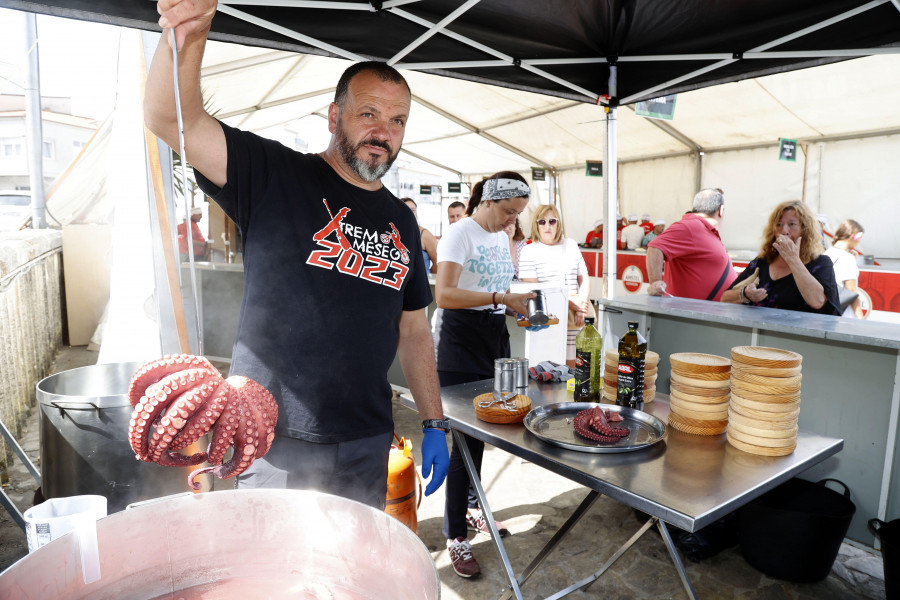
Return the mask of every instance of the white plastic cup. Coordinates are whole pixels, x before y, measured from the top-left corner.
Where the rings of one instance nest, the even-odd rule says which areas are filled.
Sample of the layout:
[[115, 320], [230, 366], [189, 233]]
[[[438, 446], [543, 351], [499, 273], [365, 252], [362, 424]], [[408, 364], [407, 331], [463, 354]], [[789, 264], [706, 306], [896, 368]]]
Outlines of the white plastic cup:
[[96, 520], [107, 516], [107, 498], [99, 495], [80, 495], [76, 496], [51, 499], [26, 510], [23, 515], [26, 525], [26, 534], [29, 553], [34, 551], [71, 531], [75, 531], [78, 538], [81, 554], [83, 576], [86, 584], [100, 579], [100, 569], [96, 530]]

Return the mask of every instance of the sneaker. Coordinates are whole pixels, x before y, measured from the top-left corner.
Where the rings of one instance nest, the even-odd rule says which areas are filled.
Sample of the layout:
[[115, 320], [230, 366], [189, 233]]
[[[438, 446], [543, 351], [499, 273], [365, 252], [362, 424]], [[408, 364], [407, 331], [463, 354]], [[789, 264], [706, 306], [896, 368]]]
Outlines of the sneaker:
[[[466, 518], [466, 522], [469, 529], [491, 535], [491, 533], [486, 521], [483, 511], [479, 508], [471, 508], [467, 510]], [[509, 533], [508, 529], [500, 521], [495, 521], [496, 526], [501, 537], [506, 537]]]
[[453, 540], [447, 539], [447, 547], [454, 571], [460, 576], [465, 578], [469, 578], [480, 574], [480, 567], [474, 558], [471, 551], [471, 547], [467, 539], [460, 537]]

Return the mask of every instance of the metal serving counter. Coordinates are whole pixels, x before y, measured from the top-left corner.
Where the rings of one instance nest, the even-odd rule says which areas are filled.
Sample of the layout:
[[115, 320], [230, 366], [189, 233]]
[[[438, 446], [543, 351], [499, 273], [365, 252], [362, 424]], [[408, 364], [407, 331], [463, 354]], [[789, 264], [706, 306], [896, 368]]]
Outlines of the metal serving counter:
[[609, 318], [611, 332], [620, 335], [627, 329], [627, 320], [639, 321], [639, 329], [648, 340], [648, 347], [660, 355], [657, 391], [669, 391], [670, 355], [677, 352], [700, 352], [730, 357], [731, 347], [746, 345], [775, 347], [802, 354], [802, 399], [799, 422], [801, 428], [844, 439], [846, 448], [839, 455], [814, 467], [806, 476], [811, 479], [836, 478], [848, 485], [857, 509], [846, 537], [871, 547], [877, 543], [865, 524], [874, 517], [887, 521], [900, 517], [900, 451], [897, 445], [900, 416], [900, 325], [851, 319], [793, 311], [689, 299], [632, 295], [599, 302], [610, 311], [602, 313]]
[[[839, 452], [843, 446], [843, 440], [800, 430], [795, 452], [785, 457], [762, 457], [740, 451], [726, 442], [724, 435], [706, 437], [689, 435], [668, 427], [666, 440], [643, 450], [623, 453], [601, 454], [573, 451], [549, 444], [531, 434], [522, 424], [502, 425], [481, 421], [475, 416], [473, 400], [477, 395], [493, 391], [493, 380], [441, 388], [444, 413], [450, 420], [457, 442], [464, 441], [461, 432], [515, 455], [587, 487], [592, 490], [572, 516], [517, 580], [496, 530], [492, 536], [512, 585], [507, 592], [522, 598], [519, 588], [599, 495], [603, 494], [649, 514], [652, 518], [596, 573], [551, 597], [558, 598], [592, 583], [653, 524], [657, 525], [690, 598], [696, 596], [668, 532], [666, 524], [688, 531], [695, 531], [738, 508], [766, 491]], [[531, 383], [529, 389], [533, 407], [571, 401], [563, 383]], [[463, 450], [466, 465], [492, 529], [494, 521], [482, 486], [467, 451]], [[655, 400], [644, 409], [666, 423], [669, 409], [668, 396], [658, 393]], [[412, 398], [406, 393], [400, 399], [405, 406], [415, 409]]]

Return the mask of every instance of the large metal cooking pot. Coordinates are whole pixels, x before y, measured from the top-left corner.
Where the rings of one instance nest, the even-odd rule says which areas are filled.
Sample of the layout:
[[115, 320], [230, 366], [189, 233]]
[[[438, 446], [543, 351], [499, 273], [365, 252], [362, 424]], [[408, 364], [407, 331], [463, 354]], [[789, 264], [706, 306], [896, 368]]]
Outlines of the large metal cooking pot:
[[[132, 410], [127, 394], [129, 381], [143, 363], [129, 362], [94, 365], [65, 371], [44, 378], [36, 385], [36, 394], [40, 409], [40, 462], [43, 496], [47, 498], [97, 494], [107, 497], [109, 514], [121, 510], [131, 503], [187, 491], [189, 474], [195, 467], [166, 467], [137, 460], [128, 442], [128, 426]], [[205, 449], [208, 439], [203, 440], [183, 452], [191, 453]], [[211, 478], [207, 475], [200, 478], [204, 491], [209, 489]]]
[[396, 519], [369, 506], [340, 497], [309, 491], [240, 489], [164, 498], [98, 520], [97, 529], [101, 579], [84, 585], [76, 534], [67, 534], [23, 558], [0, 575], [0, 587], [8, 600], [143, 600], [216, 598], [225, 599], [384, 600], [432, 600], [440, 597], [439, 578], [428, 550], [415, 534]]

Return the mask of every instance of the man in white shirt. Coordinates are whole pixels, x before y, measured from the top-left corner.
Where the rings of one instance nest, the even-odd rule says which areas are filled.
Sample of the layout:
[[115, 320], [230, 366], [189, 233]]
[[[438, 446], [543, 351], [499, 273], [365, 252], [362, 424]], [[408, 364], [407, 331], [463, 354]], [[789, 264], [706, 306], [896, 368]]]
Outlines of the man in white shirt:
[[621, 235], [622, 243], [623, 241], [626, 250], [635, 250], [641, 247], [641, 240], [645, 234], [643, 229], [638, 223], [638, 216], [635, 214], [630, 214], [628, 218], [629, 224], [623, 228]]

